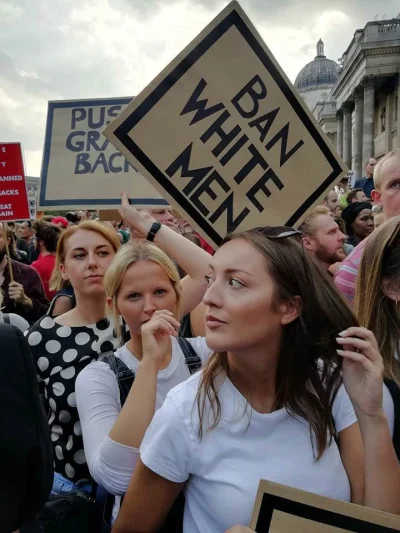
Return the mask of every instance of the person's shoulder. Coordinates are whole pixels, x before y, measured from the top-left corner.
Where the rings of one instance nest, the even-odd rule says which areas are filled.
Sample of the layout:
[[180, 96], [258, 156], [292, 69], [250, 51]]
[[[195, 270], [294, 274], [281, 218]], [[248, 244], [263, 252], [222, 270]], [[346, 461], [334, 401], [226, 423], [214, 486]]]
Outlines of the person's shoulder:
[[363, 177], [356, 180], [354, 187], [355, 188], [360, 188], [365, 184], [367, 179], [366, 177]]
[[28, 329], [25, 334], [32, 351], [39, 345], [46, 341], [53, 339], [56, 335], [56, 328], [57, 324], [52, 317], [45, 315], [47, 316], [42, 317]]
[[202, 370], [192, 375], [185, 381], [177, 385], [168, 392], [167, 397], [178, 407], [188, 406], [192, 406], [195, 399], [197, 395], [199, 384], [200, 378], [202, 374]]
[[76, 379], [76, 388], [86, 389], [89, 384], [99, 384], [105, 385], [109, 380], [116, 381], [115, 375], [112, 370], [109, 364], [103, 361], [94, 361], [85, 367], [78, 375]]

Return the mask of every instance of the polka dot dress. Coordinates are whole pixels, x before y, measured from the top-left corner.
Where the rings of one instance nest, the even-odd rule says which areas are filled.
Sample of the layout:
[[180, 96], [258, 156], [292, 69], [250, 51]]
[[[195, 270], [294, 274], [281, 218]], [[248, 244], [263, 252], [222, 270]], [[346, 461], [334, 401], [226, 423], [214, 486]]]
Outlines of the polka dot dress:
[[50, 317], [46, 316], [36, 323], [27, 333], [27, 339], [30, 346], [39, 379], [45, 383], [45, 393], [49, 406], [49, 422], [54, 450], [55, 464], [55, 471], [75, 482], [89, 479], [89, 472], [86, 462], [83, 446], [82, 433], [76, 406], [75, 389], [75, 381], [78, 374], [92, 361], [101, 359], [105, 356], [110, 354], [120, 346], [115, 330], [108, 320], [104, 319], [97, 323], [89, 326], [69, 327], [58, 324]]

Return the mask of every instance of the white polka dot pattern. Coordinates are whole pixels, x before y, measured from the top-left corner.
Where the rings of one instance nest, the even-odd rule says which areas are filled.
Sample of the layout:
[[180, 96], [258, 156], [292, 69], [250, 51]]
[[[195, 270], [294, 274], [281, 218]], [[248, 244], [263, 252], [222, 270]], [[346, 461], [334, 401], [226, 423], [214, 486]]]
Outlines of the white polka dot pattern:
[[27, 338], [35, 362], [38, 375], [44, 386], [46, 396], [49, 406], [49, 422], [54, 451], [54, 469], [75, 482], [84, 479], [90, 479], [90, 474], [86, 462], [84, 451], [81, 426], [76, 406], [75, 381], [77, 376], [91, 361], [100, 359], [109, 354], [121, 344], [114, 334], [114, 328], [106, 318], [95, 325], [74, 327], [65, 326], [58, 324], [50, 317], [44, 317], [30, 329]]

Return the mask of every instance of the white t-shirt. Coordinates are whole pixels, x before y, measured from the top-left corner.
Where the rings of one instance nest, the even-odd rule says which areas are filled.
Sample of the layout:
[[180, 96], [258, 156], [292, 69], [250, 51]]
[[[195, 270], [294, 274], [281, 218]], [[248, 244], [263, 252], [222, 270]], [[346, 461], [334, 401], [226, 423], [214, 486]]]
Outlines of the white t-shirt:
[[[121, 410], [119, 387], [115, 375], [107, 363], [96, 361], [86, 367], [78, 376], [76, 382], [76, 398], [82, 431], [86, 459], [91, 474], [95, 481], [109, 492], [115, 495], [124, 495], [130, 482], [139, 454], [139, 449], [122, 445], [110, 439], [108, 435], [116, 421]], [[170, 364], [164, 369], [158, 372], [156, 404], [156, 410], [160, 408], [167, 394], [172, 388], [186, 380], [190, 374], [184, 355], [176, 338], [172, 337], [172, 351]], [[121, 359], [130, 370], [137, 371], [139, 367], [139, 361], [125, 346], [120, 348], [115, 352], [115, 356]], [[204, 338], [199, 337], [188, 340], [204, 364], [211, 353], [205, 342]], [[117, 510], [115, 508], [112, 516], [116, 516]]]
[[[170, 391], [161, 409], [157, 411], [144, 437], [140, 451], [143, 463], [154, 472], [173, 482], [188, 482], [185, 489], [186, 501], [183, 533], [222, 533], [236, 524], [249, 525], [260, 479], [265, 479], [333, 498], [350, 501], [350, 485], [335, 440], [330, 444], [320, 460], [316, 461], [313, 453], [309, 425], [302, 419], [292, 417], [283, 409], [267, 414], [261, 414], [249, 408], [244, 414], [245, 400], [229, 379], [225, 379], [218, 393], [221, 404], [221, 419], [216, 428], [210, 431], [204, 430], [202, 440], [198, 438], [199, 420], [196, 399], [200, 372]], [[342, 385], [333, 404], [333, 415], [338, 434], [356, 422], [354, 410], [345, 389]]]
[[[21, 332], [24, 332], [29, 329], [30, 325], [29, 324], [24, 318], [17, 314], [11, 313], [9, 313], [8, 316], [9, 319], [9, 323], [13, 326], [17, 327]], [[1, 311], [0, 314], [0, 323], [5, 323], [4, 316], [4, 315]]]

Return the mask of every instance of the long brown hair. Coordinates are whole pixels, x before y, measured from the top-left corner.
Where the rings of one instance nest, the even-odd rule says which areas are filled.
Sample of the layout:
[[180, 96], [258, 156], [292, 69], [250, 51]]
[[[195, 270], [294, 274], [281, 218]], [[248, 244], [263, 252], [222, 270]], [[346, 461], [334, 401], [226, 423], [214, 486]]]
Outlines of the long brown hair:
[[[275, 409], [285, 408], [293, 416], [298, 416], [306, 420], [310, 425], [310, 435], [312, 443], [314, 434], [317, 450], [317, 460], [321, 457], [327, 446], [327, 434], [332, 439], [335, 433], [332, 411], [332, 405], [341, 381], [340, 373], [342, 361], [336, 352], [337, 347], [336, 338], [339, 332], [357, 324], [357, 320], [328, 277], [294, 239], [270, 239], [258, 229], [227, 237], [223, 243], [242, 238], [265, 256], [265, 266], [275, 285], [274, 301], [277, 306], [283, 302], [290, 301], [296, 305], [300, 296], [299, 317], [291, 323], [283, 327], [282, 341], [276, 379], [276, 390]], [[232, 370], [229, 366], [227, 353], [216, 353], [211, 356], [204, 369], [200, 379], [197, 397], [197, 406], [200, 419], [199, 437], [202, 438], [204, 418], [210, 419], [206, 413], [208, 400], [211, 404], [211, 423], [207, 429], [212, 431], [217, 425], [221, 416], [221, 405], [217, 394], [224, 378], [232, 375]]]
[[355, 312], [361, 325], [371, 330], [375, 334], [384, 363], [386, 377], [393, 380], [400, 386], [400, 365], [394, 355], [399, 352], [400, 330], [400, 317], [397, 308], [397, 303], [387, 296], [383, 287], [383, 280], [387, 283], [387, 288], [400, 291], [400, 241], [398, 237], [400, 233], [400, 216], [392, 218], [372, 233], [367, 242], [361, 261], [357, 281], [355, 305]]

